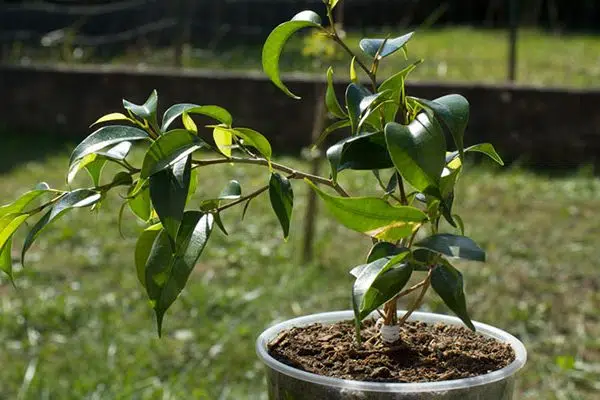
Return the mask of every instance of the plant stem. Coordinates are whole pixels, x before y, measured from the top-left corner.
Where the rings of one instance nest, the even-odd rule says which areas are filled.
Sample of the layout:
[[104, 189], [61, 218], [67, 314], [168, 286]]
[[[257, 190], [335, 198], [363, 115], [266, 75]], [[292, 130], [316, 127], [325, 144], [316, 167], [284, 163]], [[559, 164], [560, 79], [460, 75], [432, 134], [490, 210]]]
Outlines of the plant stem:
[[431, 280], [432, 269], [430, 269], [427, 278], [423, 282], [422, 289], [417, 298], [413, 303], [409, 309], [404, 315], [399, 322], [399, 326], [400, 325], [404, 324], [414, 311], [419, 307], [423, 300], [426, 293], [430, 286]]
[[246, 196], [225, 205], [214, 210], [218, 213], [242, 203], [246, 201], [248, 201], [258, 196], [264, 192], [269, 189], [269, 185], [267, 185], [257, 190]]

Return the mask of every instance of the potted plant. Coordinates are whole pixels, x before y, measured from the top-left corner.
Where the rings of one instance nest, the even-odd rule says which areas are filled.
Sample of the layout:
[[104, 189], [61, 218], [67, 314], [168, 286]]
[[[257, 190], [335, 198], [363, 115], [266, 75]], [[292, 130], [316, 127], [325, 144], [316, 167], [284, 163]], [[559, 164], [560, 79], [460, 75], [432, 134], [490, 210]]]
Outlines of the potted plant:
[[[160, 121], [157, 112], [158, 97], [155, 91], [142, 106], [123, 100], [126, 113], [107, 114], [93, 123], [103, 125], [80, 143], [72, 152], [67, 177], [69, 184], [82, 169], [90, 175], [93, 186], [63, 191], [42, 184], [0, 209], [0, 268], [12, 279], [12, 236], [26, 222], [37, 217], [24, 241], [21, 259], [47, 226], [73, 208], [99, 208], [109, 191], [121, 190], [124, 200], [121, 212], [127, 207], [146, 224], [136, 243], [134, 260], [138, 278], [155, 312], [159, 336], [162, 331], [164, 315], [182, 291], [214, 228], [225, 231], [220, 215], [235, 206], [245, 207], [255, 198], [266, 192], [287, 239], [294, 200], [292, 181], [300, 179], [316, 191], [331, 215], [347, 228], [367, 235], [374, 243], [365, 261], [349, 271], [356, 279], [352, 289], [352, 310], [305, 317], [279, 324], [265, 331], [257, 341], [257, 351], [268, 367], [269, 394], [272, 399], [358, 398], [363, 399], [512, 399], [514, 376], [526, 361], [524, 346], [509, 334], [469, 319], [461, 274], [451, 263], [456, 258], [484, 262], [486, 253], [464, 233], [463, 220], [453, 212], [454, 192], [467, 152], [480, 152], [503, 164], [491, 143], [464, 147], [464, 134], [469, 116], [469, 102], [457, 93], [430, 100], [407, 96], [404, 82], [421, 61], [409, 64], [380, 84], [377, 78], [378, 65], [391, 55], [404, 52], [412, 33], [395, 38], [361, 40], [362, 55], [355, 54], [341, 38], [332, 15], [338, 0], [325, 0], [329, 23], [325, 27], [316, 13], [306, 10], [273, 30], [263, 49], [263, 68], [271, 80], [289, 96], [296, 97], [280, 79], [278, 64], [284, 45], [292, 35], [303, 28], [315, 29], [351, 55], [349, 83], [342, 104], [335, 95], [332, 68], [327, 71], [326, 106], [336, 121], [324, 130], [318, 144], [324, 143], [330, 133], [345, 128], [348, 137], [326, 149], [331, 170], [328, 176], [316, 176], [273, 161], [270, 142], [258, 131], [234, 125], [230, 112], [216, 105], [177, 104], [167, 109]], [[226, 163], [263, 165], [269, 177], [264, 186], [244, 196], [237, 181], [231, 181], [218, 198], [189, 201], [196, 190], [196, 170]], [[339, 174], [347, 170], [368, 170], [381, 188], [380, 196], [366, 197], [348, 193], [337, 180]], [[416, 312], [430, 287], [459, 318]], [[212, 119], [212, 141], [206, 141], [192, 116], [201, 115]], [[145, 144], [145, 153], [140, 165], [133, 165], [128, 156], [134, 144]], [[102, 179], [103, 167], [110, 162], [121, 170], [109, 180]], [[407, 311], [397, 310], [398, 299], [411, 295], [415, 297]], [[358, 78], [361, 71], [369, 82], [364, 86]], [[416, 276], [421, 280], [409, 287], [409, 281]], [[183, 128], [172, 128], [178, 120]], [[467, 328], [455, 326], [461, 321]]]

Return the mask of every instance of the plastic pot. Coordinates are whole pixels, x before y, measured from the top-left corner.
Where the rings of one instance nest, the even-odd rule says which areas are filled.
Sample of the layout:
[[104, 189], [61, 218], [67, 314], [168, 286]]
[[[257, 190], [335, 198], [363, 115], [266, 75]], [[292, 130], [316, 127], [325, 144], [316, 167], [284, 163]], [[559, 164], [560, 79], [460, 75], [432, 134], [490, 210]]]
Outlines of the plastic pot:
[[[319, 322], [324, 324], [353, 319], [353, 311], [339, 311], [311, 315], [292, 319], [273, 326], [262, 333], [257, 340], [257, 353], [266, 366], [269, 400], [300, 400], [304, 399], [317, 400], [347, 400], [351, 399], [362, 400], [415, 400], [419, 399], [452, 400], [511, 400], [513, 396], [516, 373], [524, 366], [527, 356], [525, 347], [517, 338], [501, 330], [485, 324], [474, 322], [478, 332], [511, 345], [515, 352], [516, 358], [511, 364], [504, 368], [481, 376], [440, 382], [422, 383], [388, 383], [357, 381], [321, 376], [296, 369], [280, 362], [269, 355], [267, 351], [267, 344], [283, 330]], [[462, 325], [461, 321], [457, 318], [449, 316], [429, 313], [415, 312], [410, 319], [432, 324], [438, 322], [454, 325]]]

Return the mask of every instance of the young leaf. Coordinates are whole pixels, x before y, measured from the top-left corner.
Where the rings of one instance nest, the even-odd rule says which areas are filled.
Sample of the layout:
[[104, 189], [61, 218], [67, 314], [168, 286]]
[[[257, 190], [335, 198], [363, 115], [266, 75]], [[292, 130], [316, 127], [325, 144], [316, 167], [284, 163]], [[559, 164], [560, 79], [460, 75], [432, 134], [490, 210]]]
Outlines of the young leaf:
[[150, 197], [155, 210], [161, 222], [170, 238], [174, 241], [175, 239], [184, 214], [184, 210], [190, 185], [191, 173], [191, 159], [190, 157], [183, 159], [174, 164], [172, 168], [165, 169], [155, 174], [150, 177]]
[[233, 132], [229, 129], [217, 126], [213, 131], [213, 138], [217, 147], [222, 154], [229, 158], [231, 157], [232, 153], [232, 148], [231, 148], [233, 140]]
[[403, 289], [410, 278], [412, 274], [412, 267], [408, 264], [402, 264], [394, 269], [394, 266], [398, 264], [410, 253], [407, 250], [395, 256], [381, 258], [360, 268], [360, 273], [353, 286], [353, 306], [357, 320], [361, 320], [368, 316], [370, 313], [391, 299]]
[[166, 132], [171, 124], [180, 116], [185, 112], [189, 114], [194, 114], [203, 115], [216, 120], [228, 127], [232, 125], [233, 120], [231, 114], [225, 109], [221, 107], [212, 105], [202, 106], [194, 104], [184, 103], [186, 104], [177, 104], [172, 106], [164, 113], [162, 121], [161, 131]]
[[[484, 143], [468, 147], [463, 151], [468, 152], [477, 152], [482, 153], [486, 155], [490, 158], [497, 163], [503, 167], [504, 163], [502, 159], [496, 151], [493, 145], [489, 143]], [[455, 151], [447, 155], [446, 160], [448, 163], [451, 162], [459, 156], [459, 153]]]
[[468, 237], [450, 234], [438, 234], [427, 237], [413, 245], [415, 246], [425, 248], [440, 254], [455, 258], [460, 258], [474, 261], [485, 262], [486, 257], [485, 253], [473, 240]]
[[98, 124], [106, 122], [119, 121], [128, 121], [134, 123], [135, 121], [125, 115], [121, 113], [111, 113], [101, 117], [92, 124], [91, 123], [90, 127]]
[[424, 113], [420, 113], [417, 118], [407, 126], [395, 123], [388, 123], [385, 128], [385, 134], [388, 150], [398, 172], [416, 189], [422, 192], [429, 192], [433, 195], [439, 196], [439, 184], [445, 163], [446, 143], [440, 125]]
[[393, 39], [362, 39], [359, 44], [360, 47], [363, 52], [373, 58], [378, 55], [379, 59], [389, 56], [406, 45], [408, 41], [413, 37], [414, 31]]
[[270, 78], [273, 83], [289, 96], [298, 100], [300, 98], [293, 94], [285, 85], [280, 78], [279, 63], [280, 57], [284, 47], [290, 37], [298, 31], [304, 28], [313, 28], [322, 29], [320, 17], [315, 13], [311, 11], [303, 11], [292, 18], [292, 20], [279, 25], [269, 35], [264, 45], [262, 53], [262, 63], [265, 74]]
[[242, 194], [241, 187], [239, 182], [235, 180], [231, 180], [227, 185], [221, 192], [218, 198], [220, 200], [235, 200], [240, 198]]
[[407, 206], [393, 206], [380, 198], [362, 197], [349, 198], [332, 196], [322, 191], [311, 182], [307, 180], [308, 184], [314, 189], [324, 202], [328, 210], [340, 223], [348, 228], [374, 237], [383, 240], [398, 240], [412, 234], [415, 228], [425, 221], [427, 217], [422, 211], [416, 208]]
[[84, 189], [77, 189], [62, 196], [44, 216], [40, 218], [30, 231], [27, 236], [24, 243], [21, 256], [23, 265], [25, 262], [25, 256], [27, 251], [40, 234], [49, 224], [62, 216], [66, 212], [71, 209], [91, 206], [97, 203], [101, 198], [101, 194], [95, 191]]
[[472, 330], [475, 331], [475, 328], [468, 314], [465, 297], [463, 290], [463, 278], [461, 273], [452, 266], [448, 264], [444, 264], [435, 267], [432, 272], [431, 279], [431, 283], [432, 287], [448, 307]]
[[152, 205], [150, 197], [150, 192], [148, 187], [146, 187], [138, 192], [135, 196], [131, 196], [127, 198], [127, 203], [131, 211], [135, 215], [143, 221], [147, 221], [151, 218], [152, 212]]
[[149, 139], [148, 134], [144, 131], [138, 128], [129, 126], [108, 126], [100, 128], [85, 139], [76, 147], [71, 155], [69, 164], [71, 165], [76, 161], [84, 157], [89, 154], [95, 153], [100, 150], [109, 146], [128, 141], [133, 141]]
[[293, 198], [294, 198], [292, 186], [288, 179], [277, 173], [272, 173], [269, 184], [269, 194], [272, 207], [277, 216], [282, 228], [285, 240], [288, 240], [292, 212], [293, 208]]
[[0, 251], [0, 270], [4, 272], [9, 278], [11, 282], [15, 279], [13, 278], [12, 257], [12, 236], [6, 242]]
[[15, 232], [25, 221], [30, 215], [28, 214], [7, 214], [0, 218], [0, 252], [6, 244], [12, 237]]
[[358, 84], [358, 77], [356, 69], [356, 57], [353, 57], [350, 64], [350, 79], [353, 84]]
[[185, 129], [190, 132], [196, 135], [198, 133], [198, 129], [197, 126], [193, 120], [189, 115], [187, 112], [183, 112], [182, 117], [182, 121]]
[[48, 193], [57, 194], [61, 192], [52, 189], [44, 182], [37, 186], [34, 190], [24, 193], [22, 196], [12, 203], [0, 207], [0, 218], [5, 216], [9, 214], [18, 214], [24, 211], [27, 206], [41, 196]]
[[154, 90], [143, 105], [138, 105], [131, 102], [127, 100], [123, 99], [123, 104], [124, 108], [132, 113], [136, 116], [142, 119], [150, 122], [151, 124], [156, 125], [156, 117], [158, 98], [157, 92], [158, 91]]
[[326, 95], [325, 99], [327, 108], [331, 114], [340, 119], [347, 118], [346, 112], [342, 108], [337, 98], [335, 91], [333, 79], [333, 70], [330, 66], [327, 72], [327, 84]]
[[245, 146], [250, 146], [258, 150], [260, 154], [268, 160], [272, 157], [272, 149], [268, 139], [260, 133], [254, 130], [246, 128], [236, 128], [231, 131], [234, 135], [243, 140]]
[[163, 228], [161, 224], [159, 223], [146, 228], [137, 239], [134, 255], [136, 270], [138, 279], [144, 288], [146, 287], [146, 266], [151, 250], [156, 238]]
[[384, 105], [384, 121], [391, 122], [395, 121], [400, 105], [404, 103], [405, 87], [404, 89], [405, 82], [408, 76], [423, 60], [419, 60], [408, 66], [399, 72], [393, 75], [382, 83], [378, 88], [378, 92], [391, 89], [392, 93], [389, 98], [394, 102]]
[[206, 143], [198, 137], [183, 129], [177, 129], [164, 134], [151, 144], [146, 153], [143, 162], [140, 176], [143, 180], [173, 165], [186, 157], [195, 151], [206, 146]]
[[456, 94], [452, 94], [435, 99], [432, 101], [424, 99], [414, 98], [420, 105], [434, 112], [436, 118], [441, 121], [452, 136], [458, 152], [462, 159], [464, 150], [464, 135], [469, 119], [469, 102], [463, 96]]

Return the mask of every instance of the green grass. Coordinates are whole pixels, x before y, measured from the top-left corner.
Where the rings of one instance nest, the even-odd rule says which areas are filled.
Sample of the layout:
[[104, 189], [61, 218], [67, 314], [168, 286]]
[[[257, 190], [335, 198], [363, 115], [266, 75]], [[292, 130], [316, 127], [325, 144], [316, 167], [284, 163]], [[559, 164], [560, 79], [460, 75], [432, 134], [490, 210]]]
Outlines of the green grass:
[[[278, 224], [264, 197], [252, 203], [244, 221], [240, 222], [240, 210], [233, 210], [224, 218], [231, 235], [227, 238], [215, 231], [185, 291], [166, 316], [163, 339], [157, 339], [153, 316], [134, 273], [132, 249], [141, 226], [126, 212], [123, 240], [117, 229], [118, 196], [113, 196], [99, 215], [80, 210], [64, 217], [44, 233], [30, 251], [26, 267], [16, 272], [16, 291], [5, 278], [0, 284], [0, 399], [254, 399], [265, 398], [262, 368], [254, 353], [254, 339], [270, 323], [303, 314], [349, 308], [350, 268], [362, 261], [370, 241], [338, 226], [323, 213], [319, 214], [315, 262], [303, 265], [299, 259], [306, 186], [297, 182], [293, 231], [289, 243], [283, 242]], [[494, 170], [474, 165], [459, 185], [458, 204], [469, 234], [488, 250], [488, 264], [459, 263], [467, 284], [466, 288], [472, 317], [507, 330], [523, 339], [529, 351], [529, 362], [519, 378], [517, 399], [592, 399], [600, 366], [600, 282], [598, 275], [600, 224], [600, 181], [583, 173], [554, 179], [517, 169]], [[62, 188], [68, 155], [61, 152], [44, 160], [21, 163], [1, 175], [0, 202], [6, 203], [41, 179]], [[215, 195], [229, 178], [240, 180], [246, 193], [266, 182], [266, 170], [223, 165], [199, 172], [199, 196]], [[355, 193], [358, 187], [370, 191], [374, 185], [368, 174], [360, 174], [346, 186]], [[424, 309], [444, 313], [448, 310], [430, 293]]]

